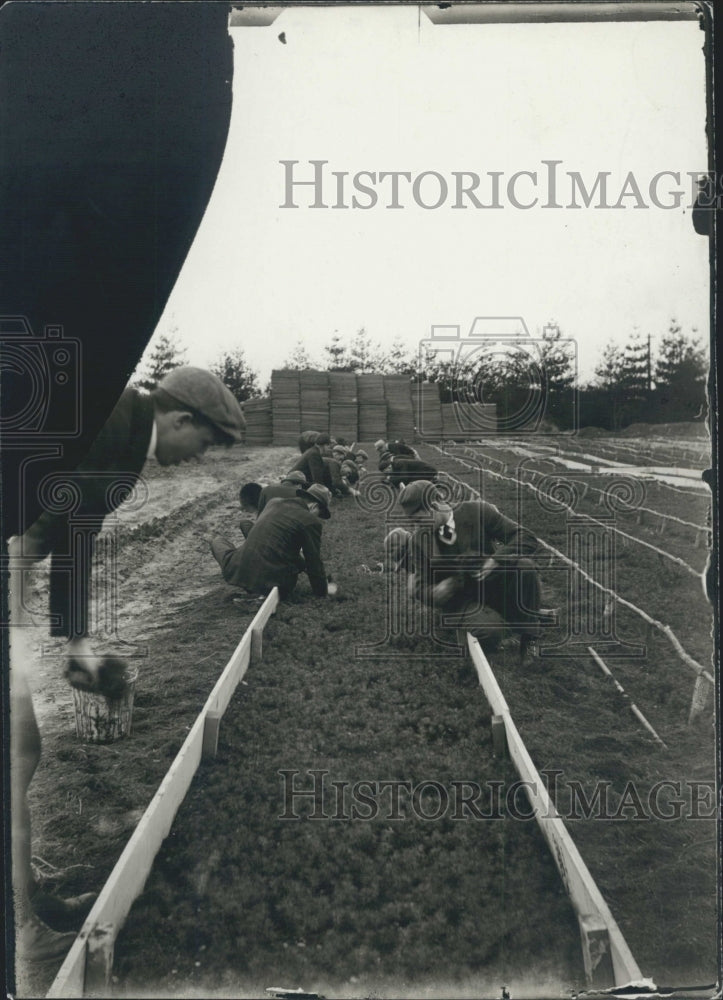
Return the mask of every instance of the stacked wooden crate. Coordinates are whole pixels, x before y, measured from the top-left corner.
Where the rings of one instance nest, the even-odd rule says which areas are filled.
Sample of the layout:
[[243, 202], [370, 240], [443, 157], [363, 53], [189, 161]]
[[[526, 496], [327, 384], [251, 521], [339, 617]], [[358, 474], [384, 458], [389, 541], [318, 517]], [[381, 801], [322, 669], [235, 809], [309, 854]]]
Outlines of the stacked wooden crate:
[[242, 404], [242, 408], [246, 422], [245, 437], [245, 442], [250, 445], [266, 445], [271, 444], [273, 439], [272, 406], [270, 397], [260, 397], [247, 400]]
[[420, 382], [412, 385], [412, 394], [414, 405], [416, 432], [419, 437], [426, 440], [440, 440], [443, 436], [442, 410], [438, 383], [430, 382]]
[[299, 371], [285, 369], [272, 371], [271, 382], [273, 437], [274, 445], [296, 445], [301, 431], [300, 392]]
[[357, 395], [359, 407], [358, 428], [359, 441], [368, 442], [387, 437], [387, 406], [384, 391], [384, 379], [382, 375], [372, 374], [357, 375]]
[[383, 379], [385, 397], [387, 405], [387, 435], [390, 440], [403, 439], [408, 442], [414, 441], [414, 416], [412, 400], [412, 385], [409, 375], [385, 375]]
[[310, 369], [299, 371], [300, 396], [301, 430], [314, 430], [320, 432], [329, 432], [329, 373]]
[[330, 372], [329, 377], [329, 425], [330, 433], [336, 438], [343, 438], [349, 443], [356, 441], [359, 435], [358, 424], [357, 379], [355, 373], [340, 372]]

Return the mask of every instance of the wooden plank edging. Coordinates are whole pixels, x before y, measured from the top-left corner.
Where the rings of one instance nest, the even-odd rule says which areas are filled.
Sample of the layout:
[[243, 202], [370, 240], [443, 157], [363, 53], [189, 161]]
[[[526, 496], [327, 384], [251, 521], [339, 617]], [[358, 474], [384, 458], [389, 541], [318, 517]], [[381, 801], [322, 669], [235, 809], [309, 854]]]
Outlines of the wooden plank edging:
[[468, 646], [483, 689], [495, 714], [504, 718], [508, 752], [522, 780], [539, 827], [548, 844], [578, 919], [595, 918], [607, 927], [615, 982], [614, 986], [624, 986], [644, 978], [610, 910], [556, 809], [515, 725], [493, 672], [477, 640], [468, 632]]
[[76, 938], [47, 994], [48, 998], [83, 997], [89, 939], [98, 925], [112, 925], [117, 935], [134, 901], [142, 891], [160, 846], [168, 834], [176, 814], [188, 790], [201, 760], [207, 712], [223, 714], [249, 664], [252, 629], [262, 629], [279, 604], [278, 588], [273, 588], [245, 632], [190, 730], [184, 742], [125, 847]]

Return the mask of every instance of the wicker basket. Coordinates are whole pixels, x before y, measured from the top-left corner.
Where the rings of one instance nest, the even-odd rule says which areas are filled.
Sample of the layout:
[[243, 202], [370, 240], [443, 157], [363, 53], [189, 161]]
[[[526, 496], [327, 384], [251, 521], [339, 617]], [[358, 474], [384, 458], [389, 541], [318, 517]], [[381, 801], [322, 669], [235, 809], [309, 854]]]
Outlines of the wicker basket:
[[79, 689], [73, 687], [76, 733], [81, 741], [91, 743], [110, 743], [130, 734], [131, 730], [135, 685], [138, 675], [138, 668], [129, 668], [126, 677], [127, 689], [121, 698], [111, 700], [102, 695]]

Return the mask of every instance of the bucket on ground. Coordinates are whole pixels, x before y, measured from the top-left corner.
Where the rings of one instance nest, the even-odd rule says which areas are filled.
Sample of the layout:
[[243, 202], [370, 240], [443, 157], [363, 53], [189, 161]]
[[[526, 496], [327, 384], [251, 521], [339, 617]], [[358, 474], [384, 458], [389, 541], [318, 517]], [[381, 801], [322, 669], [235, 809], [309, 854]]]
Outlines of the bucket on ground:
[[130, 734], [131, 730], [135, 685], [138, 675], [138, 668], [130, 667], [125, 674], [126, 688], [124, 694], [116, 699], [110, 699], [103, 695], [76, 688], [72, 689], [74, 702], [76, 733], [80, 740], [91, 743], [109, 743]]

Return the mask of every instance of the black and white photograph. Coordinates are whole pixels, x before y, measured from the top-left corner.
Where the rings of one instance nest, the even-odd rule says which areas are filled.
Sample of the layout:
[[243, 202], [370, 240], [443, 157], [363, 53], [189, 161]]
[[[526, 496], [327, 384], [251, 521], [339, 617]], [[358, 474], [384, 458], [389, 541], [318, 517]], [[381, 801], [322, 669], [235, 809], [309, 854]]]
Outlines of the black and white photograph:
[[0, 6], [0, 160], [3, 164], [0, 285], [5, 991], [10, 998], [263, 998], [267, 1000], [511, 1000], [608, 996], [715, 998], [722, 988], [716, 341], [716, 218], [723, 194], [714, 159], [713, 5], [696, 0], [410, 3], [230, 3], [217, 0], [29, 0]]

